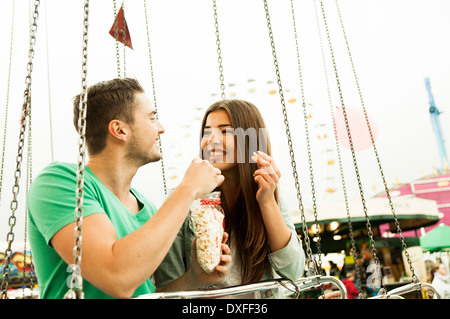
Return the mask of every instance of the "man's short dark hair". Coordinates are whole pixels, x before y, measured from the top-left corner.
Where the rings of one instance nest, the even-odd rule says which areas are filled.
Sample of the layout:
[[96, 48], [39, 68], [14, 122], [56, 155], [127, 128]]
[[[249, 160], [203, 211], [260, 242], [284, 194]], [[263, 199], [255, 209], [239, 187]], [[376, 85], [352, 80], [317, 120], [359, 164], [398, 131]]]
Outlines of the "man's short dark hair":
[[[135, 93], [144, 93], [144, 90], [137, 80], [132, 78], [118, 78], [107, 81], [100, 82], [89, 87], [87, 93], [86, 137], [87, 148], [90, 155], [94, 155], [100, 153], [106, 145], [106, 140], [109, 122], [116, 119], [132, 124], [134, 120], [133, 115], [135, 104]], [[78, 132], [78, 124], [79, 110], [81, 93], [73, 99], [74, 124]]]

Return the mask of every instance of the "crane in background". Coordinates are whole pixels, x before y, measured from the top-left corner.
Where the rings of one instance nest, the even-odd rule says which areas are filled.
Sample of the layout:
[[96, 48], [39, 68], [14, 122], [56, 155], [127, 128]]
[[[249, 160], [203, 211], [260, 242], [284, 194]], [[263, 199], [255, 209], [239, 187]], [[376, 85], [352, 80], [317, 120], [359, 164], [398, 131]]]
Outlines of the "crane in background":
[[436, 107], [433, 95], [431, 91], [431, 85], [428, 76], [425, 80], [425, 84], [428, 92], [429, 98], [429, 111], [433, 128], [436, 138], [440, 157], [441, 163], [441, 167], [440, 171], [448, 170], [448, 157], [446, 151], [445, 144], [439, 120], [440, 113], [437, 107]]

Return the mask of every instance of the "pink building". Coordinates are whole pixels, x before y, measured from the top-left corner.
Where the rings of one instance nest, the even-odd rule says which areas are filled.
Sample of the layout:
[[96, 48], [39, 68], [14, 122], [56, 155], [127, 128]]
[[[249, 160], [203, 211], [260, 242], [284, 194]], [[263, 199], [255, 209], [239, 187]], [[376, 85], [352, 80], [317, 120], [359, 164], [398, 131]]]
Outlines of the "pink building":
[[[430, 176], [405, 184], [399, 186], [390, 190], [391, 197], [408, 196], [414, 196], [420, 198], [432, 200], [436, 201], [440, 213], [442, 213], [439, 222], [431, 226], [425, 227], [425, 231], [427, 232], [442, 223], [450, 226], [450, 174], [448, 171], [443, 174]], [[405, 236], [416, 236], [415, 231], [407, 231], [402, 234]], [[378, 197], [386, 197], [385, 193], [378, 195]], [[387, 227], [382, 227], [381, 230], [387, 230]]]

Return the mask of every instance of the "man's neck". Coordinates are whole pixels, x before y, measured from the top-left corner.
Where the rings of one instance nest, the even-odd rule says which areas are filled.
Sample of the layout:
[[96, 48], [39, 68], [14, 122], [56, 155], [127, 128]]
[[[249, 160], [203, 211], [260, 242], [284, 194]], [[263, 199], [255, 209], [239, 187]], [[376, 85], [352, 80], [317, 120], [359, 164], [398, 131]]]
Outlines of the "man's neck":
[[131, 165], [127, 162], [117, 156], [102, 153], [102, 154], [90, 157], [86, 165], [107, 188], [118, 197], [118, 199], [124, 203], [129, 200], [131, 183], [136, 173], [138, 168]]

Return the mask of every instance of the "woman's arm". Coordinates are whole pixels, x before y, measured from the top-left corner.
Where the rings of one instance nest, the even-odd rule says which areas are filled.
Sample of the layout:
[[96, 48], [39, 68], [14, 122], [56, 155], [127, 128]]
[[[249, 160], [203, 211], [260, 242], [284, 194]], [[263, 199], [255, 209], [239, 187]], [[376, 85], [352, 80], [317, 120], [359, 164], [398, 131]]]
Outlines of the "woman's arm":
[[269, 241], [270, 248], [273, 252], [285, 247], [288, 243], [291, 237], [291, 233], [286, 225], [274, 196], [277, 185], [281, 174], [274, 161], [270, 156], [262, 152], [259, 152], [251, 158], [256, 161], [259, 167], [254, 174], [254, 178], [259, 187], [256, 196], [257, 201], [258, 201]]
[[291, 220], [287, 209], [280, 199], [280, 206], [276, 203], [274, 195], [281, 174], [275, 162], [271, 157], [264, 153], [258, 151], [258, 156], [254, 156], [253, 160], [257, 161], [259, 168], [254, 175], [259, 187], [257, 194], [257, 199], [260, 205], [261, 211], [265, 225], [269, 241], [270, 250], [269, 259], [273, 268], [280, 276], [289, 278], [294, 280], [302, 276], [305, 268], [305, 256], [300, 239], [297, 235], [295, 228]]

